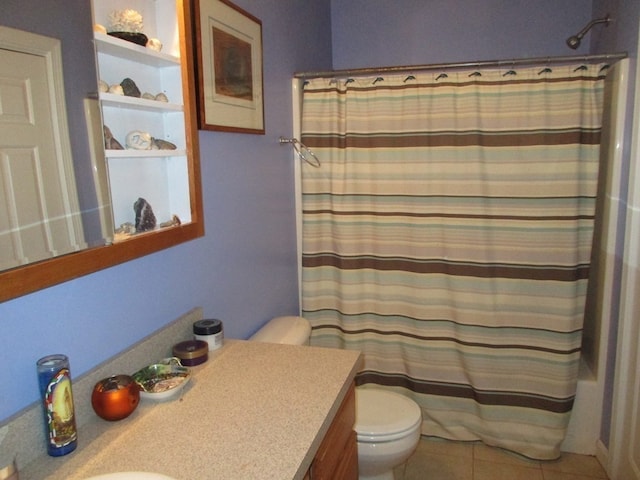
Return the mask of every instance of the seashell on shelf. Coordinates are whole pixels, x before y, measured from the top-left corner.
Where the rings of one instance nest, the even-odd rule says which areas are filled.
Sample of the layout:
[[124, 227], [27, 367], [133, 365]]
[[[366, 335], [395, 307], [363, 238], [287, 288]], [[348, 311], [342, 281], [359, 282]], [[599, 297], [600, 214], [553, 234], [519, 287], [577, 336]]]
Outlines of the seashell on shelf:
[[156, 219], [151, 206], [145, 199], [140, 197], [134, 204], [135, 220], [135, 226], [136, 232], [142, 232], [152, 230], [156, 227]]
[[104, 93], [109, 91], [109, 86], [105, 81], [101, 80], [99, 82], [99, 91]]
[[159, 52], [163, 49], [163, 45], [159, 39], [155, 38], [150, 38], [147, 42], [146, 47], [152, 50]]
[[146, 92], [142, 94], [141, 98], [148, 100], [155, 100], [155, 96], [152, 94], [148, 92]]
[[93, 27], [94, 32], [103, 33], [101, 34], [106, 34], [107, 32], [106, 28], [103, 25], [96, 23]]
[[151, 149], [160, 150], [174, 150], [178, 147], [174, 144], [165, 140], [153, 138], [152, 136], [151, 141]]
[[128, 133], [125, 141], [127, 148], [139, 150], [148, 150], [152, 148], [152, 138], [150, 134], [146, 132], [134, 130]]
[[121, 224], [119, 228], [115, 230], [116, 235], [117, 234], [126, 234], [130, 235], [136, 233], [135, 225], [133, 223], [129, 222], [124, 222], [126, 223]]
[[124, 91], [121, 85], [117, 84], [115, 84], [110, 86], [108, 92], [113, 94], [120, 95], [124, 95]]
[[178, 226], [182, 224], [178, 216], [174, 214], [172, 217], [172, 219], [166, 222], [161, 223], [159, 227], [163, 228], [174, 226]]
[[164, 102], [168, 102], [168, 97], [162, 91], [155, 96], [155, 100], [158, 101]]

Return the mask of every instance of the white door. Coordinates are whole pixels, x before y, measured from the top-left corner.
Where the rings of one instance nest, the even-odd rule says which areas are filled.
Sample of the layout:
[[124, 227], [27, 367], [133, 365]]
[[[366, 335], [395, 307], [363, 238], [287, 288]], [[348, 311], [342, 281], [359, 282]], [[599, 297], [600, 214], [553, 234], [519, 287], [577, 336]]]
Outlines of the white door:
[[[23, 52], [14, 44], [17, 38], [23, 39], [27, 45], [31, 34], [22, 33], [7, 35], [8, 28], [0, 31], [0, 269], [9, 268], [77, 250], [83, 246], [83, 237], [72, 169], [72, 162], [66, 123], [66, 114], [61, 114], [64, 96], [54, 79], [55, 75], [49, 50], [37, 55], [30, 51], [31, 45]], [[49, 38], [55, 47], [57, 41]], [[43, 37], [34, 36], [39, 42]]]

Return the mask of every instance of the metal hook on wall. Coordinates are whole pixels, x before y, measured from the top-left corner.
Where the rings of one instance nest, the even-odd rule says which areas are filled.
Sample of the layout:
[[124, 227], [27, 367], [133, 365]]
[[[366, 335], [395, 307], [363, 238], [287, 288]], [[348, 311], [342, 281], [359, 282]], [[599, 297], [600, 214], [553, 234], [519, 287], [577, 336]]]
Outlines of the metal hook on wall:
[[[281, 145], [286, 144], [291, 144], [299, 157], [301, 159], [311, 166], [318, 168], [321, 166], [321, 163], [315, 154], [305, 145], [295, 138], [286, 138], [280, 135], [279, 142]], [[314, 160], [311, 160], [304, 154], [307, 153]]]

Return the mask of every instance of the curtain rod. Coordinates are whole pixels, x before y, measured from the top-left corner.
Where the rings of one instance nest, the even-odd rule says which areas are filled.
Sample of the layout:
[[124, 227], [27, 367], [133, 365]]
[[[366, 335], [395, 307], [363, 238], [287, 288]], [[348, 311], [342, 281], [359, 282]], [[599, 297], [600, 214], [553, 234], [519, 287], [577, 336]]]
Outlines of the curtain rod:
[[309, 72], [298, 72], [294, 74], [294, 78], [302, 78], [304, 79], [343, 76], [353, 76], [394, 72], [409, 72], [476, 67], [507, 66], [541, 64], [550, 64], [578, 62], [587, 62], [589, 63], [601, 61], [620, 60], [628, 57], [627, 51], [622, 53], [601, 54], [577, 56], [568, 56], [525, 58], [519, 59], [482, 61], [458, 63], [448, 63], [407, 66], [398, 66], [371, 68], [366, 68]]

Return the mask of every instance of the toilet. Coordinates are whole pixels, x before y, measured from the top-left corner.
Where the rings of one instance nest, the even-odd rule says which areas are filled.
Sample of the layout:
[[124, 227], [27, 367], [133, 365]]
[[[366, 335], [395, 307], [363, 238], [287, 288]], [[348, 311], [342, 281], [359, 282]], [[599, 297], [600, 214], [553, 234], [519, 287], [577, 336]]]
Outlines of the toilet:
[[[411, 399], [401, 394], [367, 385], [356, 388], [356, 422], [354, 427], [357, 437], [359, 480], [394, 480], [393, 469], [406, 461], [418, 445], [422, 418], [419, 406]], [[285, 316], [272, 319], [248, 340], [270, 343], [301, 345], [308, 344], [311, 331], [309, 322], [305, 318], [294, 316]]]
[[354, 428], [357, 435], [359, 474], [359, 480], [394, 480], [393, 469], [406, 461], [417, 447], [420, 437], [420, 429], [422, 421], [421, 410], [415, 401], [399, 393], [368, 386], [356, 387], [356, 423]]

